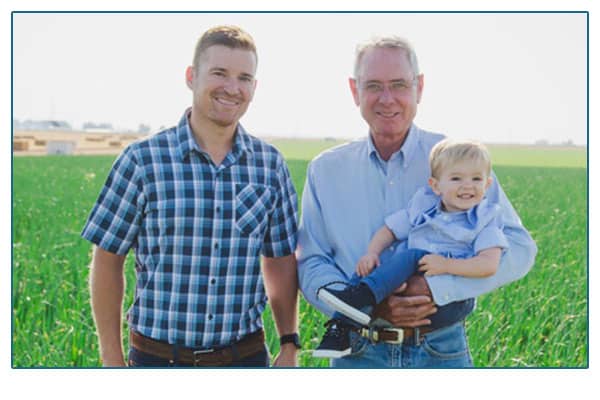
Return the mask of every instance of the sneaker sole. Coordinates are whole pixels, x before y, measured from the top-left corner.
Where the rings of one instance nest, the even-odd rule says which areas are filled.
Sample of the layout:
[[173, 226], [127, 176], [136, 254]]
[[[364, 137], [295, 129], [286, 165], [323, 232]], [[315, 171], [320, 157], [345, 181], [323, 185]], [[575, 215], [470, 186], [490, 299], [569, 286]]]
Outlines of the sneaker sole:
[[351, 354], [351, 348], [348, 348], [348, 349], [340, 351], [341, 350], [329, 350], [321, 349], [323, 350], [318, 349], [313, 351], [312, 356], [316, 358], [340, 358], [345, 356]]
[[318, 294], [318, 298], [331, 307], [336, 311], [342, 313], [347, 317], [363, 325], [367, 325], [371, 322], [371, 318], [368, 314], [364, 313], [357, 309], [344, 302], [334, 295], [329, 292], [325, 290], [320, 290]]

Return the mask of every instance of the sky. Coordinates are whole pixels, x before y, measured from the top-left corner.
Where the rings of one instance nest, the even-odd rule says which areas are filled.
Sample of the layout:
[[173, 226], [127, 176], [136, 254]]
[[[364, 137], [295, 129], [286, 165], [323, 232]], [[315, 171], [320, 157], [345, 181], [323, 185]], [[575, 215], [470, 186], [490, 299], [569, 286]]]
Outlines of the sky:
[[366, 135], [368, 129], [350, 95], [347, 78], [352, 74], [355, 45], [377, 35], [394, 34], [406, 37], [414, 44], [425, 79], [425, 89], [416, 120], [418, 126], [457, 138], [477, 139], [489, 143], [533, 143], [539, 140], [561, 143], [569, 140], [580, 145], [586, 144], [587, 65], [586, 14], [510, 13], [493, 14], [471, 13], [350, 13], [234, 13], [226, 14], [186, 13], [166, 14], [134, 13], [70, 14], [52, 13], [24, 14], [13, 14], [13, 117], [17, 119], [46, 119], [65, 120], [79, 129], [85, 121], [112, 123], [116, 129], [137, 129], [142, 122], [154, 131], [174, 125], [191, 102], [191, 93], [184, 83], [184, 69], [190, 64], [196, 39], [208, 28], [218, 24], [237, 24], [254, 36], [258, 49], [258, 84], [254, 100], [241, 122], [255, 136], [316, 137], [354, 138]]
[[[586, 145], [586, 18], [584, 14], [228, 14], [103, 14], [75, 15], [47, 14], [12, 14], [12, 33], [9, 18], [14, 10], [273, 10], [522, 10], [590, 10], [590, 71], [600, 70], [597, 59], [598, 0], [428, 0], [393, 2], [385, 0], [352, 0], [253, 1], [127, 0], [80, 1], [4, 0], [0, 3], [1, 27], [0, 49], [6, 61], [0, 67], [6, 90], [1, 102], [0, 122], [7, 131], [12, 127], [10, 118], [63, 119], [77, 125], [86, 121], [110, 122], [117, 126], [136, 128], [142, 122], [155, 128], [174, 125], [192, 99], [184, 81], [184, 70], [190, 62], [196, 38], [208, 27], [222, 23], [237, 23], [253, 35], [259, 48], [258, 87], [254, 101], [242, 122], [253, 134], [271, 136], [357, 137], [368, 131], [353, 103], [346, 81], [351, 72], [355, 44], [376, 34], [394, 33], [407, 37], [415, 45], [425, 77], [425, 91], [416, 121], [421, 127], [459, 138], [474, 138], [488, 142], [532, 142], [543, 139], [558, 143], [569, 140]], [[591, 368], [581, 369], [435, 371], [409, 370], [333, 370], [227, 371], [179, 371], [17, 370], [7, 368], [11, 346], [8, 294], [12, 284], [5, 269], [5, 279], [0, 280], [5, 317], [0, 320], [0, 358], [6, 363], [0, 373], [8, 393], [18, 390], [20, 398], [89, 398], [198, 396], [205, 393], [222, 396], [224, 387], [232, 397], [248, 397], [249, 392], [257, 392], [265, 400], [312, 393], [312, 397], [369, 397], [387, 394], [408, 397], [479, 399], [538, 398], [548, 399], [585, 398], [598, 381], [598, 346], [589, 346]], [[2, 224], [0, 246], [3, 264], [8, 269], [12, 245], [9, 224]], [[6, 138], [0, 159], [0, 182], [11, 182], [12, 163]], [[595, 120], [590, 116], [590, 178], [596, 168], [594, 138]], [[598, 213], [589, 212], [589, 243], [597, 243]], [[11, 196], [0, 196], [0, 208], [8, 221]], [[589, 179], [589, 205], [599, 204], [593, 179]], [[590, 73], [590, 109], [594, 109], [594, 75]], [[598, 265], [593, 245], [589, 250], [589, 266]], [[597, 317], [590, 317], [590, 337], [595, 337]], [[592, 289], [589, 310], [596, 310], [597, 297]], [[596, 268], [589, 268], [591, 289], [596, 280]]]

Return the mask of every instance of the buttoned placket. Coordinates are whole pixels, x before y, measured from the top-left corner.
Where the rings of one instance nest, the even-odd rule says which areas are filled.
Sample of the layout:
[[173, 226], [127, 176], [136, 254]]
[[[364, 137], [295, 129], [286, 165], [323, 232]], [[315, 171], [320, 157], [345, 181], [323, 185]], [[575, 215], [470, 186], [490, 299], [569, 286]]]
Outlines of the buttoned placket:
[[385, 172], [385, 214], [388, 215], [395, 212], [400, 208], [400, 204], [405, 204], [398, 201], [400, 193], [404, 193], [402, 187], [404, 170], [403, 161], [403, 156], [400, 150], [392, 155], [386, 164]]
[[[222, 210], [222, 201], [221, 194], [222, 192], [224, 163], [218, 166], [211, 164], [214, 197], [213, 200], [214, 214], [212, 220], [212, 232], [219, 232], [221, 227], [222, 221], [220, 214]], [[209, 299], [216, 299], [217, 295], [217, 280], [218, 278], [217, 273], [220, 268], [221, 256], [220, 258], [222, 244], [219, 235], [213, 235], [211, 246], [211, 252], [209, 274], [207, 278], [207, 295]], [[209, 301], [207, 305], [205, 325], [210, 326], [214, 325], [215, 321], [214, 315], [216, 311], [216, 301]], [[213, 329], [207, 329], [209, 332]]]

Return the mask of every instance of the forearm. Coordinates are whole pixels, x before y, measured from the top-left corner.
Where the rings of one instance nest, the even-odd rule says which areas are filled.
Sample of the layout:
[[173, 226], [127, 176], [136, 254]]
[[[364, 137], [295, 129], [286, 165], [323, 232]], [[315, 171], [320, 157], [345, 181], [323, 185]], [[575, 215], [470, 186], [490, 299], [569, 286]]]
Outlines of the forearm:
[[320, 288], [335, 282], [347, 282], [348, 278], [335, 264], [326, 257], [314, 255], [306, 258], [299, 256], [299, 286], [306, 301], [323, 313], [329, 316], [333, 316], [334, 310], [321, 301], [317, 297], [317, 293]]
[[122, 307], [125, 283], [123, 272], [124, 257], [114, 255], [96, 247], [91, 268], [90, 279], [91, 303], [93, 315], [97, 330], [99, 341], [101, 358], [104, 366], [120, 366], [124, 365], [122, 338]]
[[263, 260], [263, 274], [268, 298], [276, 328], [280, 336], [297, 332], [298, 326], [298, 285], [296, 259], [294, 255], [284, 257], [272, 258], [265, 257]]
[[393, 243], [395, 239], [393, 232], [386, 226], [383, 226], [373, 237], [368, 247], [367, 253], [370, 253], [379, 255], [379, 254]]
[[526, 275], [534, 263], [537, 250], [535, 243], [525, 229], [511, 229], [505, 231], [509, 244], [500, 261], [497, 271], [494, 275], [484, 278], [473, 278], [450, 275], [439, 275], [426, 277], [436, 304], [440, 305], [475, 297], [493, 291], [499, 287], [519, 279]]
[[473, 257], [465, 259], [446, 259], [448, 274], [474, 278], [483, 278], [491, 276], [495, 274], [498, 268], [499, 263], [502, 251], [500, 248], [485, 249], [477, 255]]

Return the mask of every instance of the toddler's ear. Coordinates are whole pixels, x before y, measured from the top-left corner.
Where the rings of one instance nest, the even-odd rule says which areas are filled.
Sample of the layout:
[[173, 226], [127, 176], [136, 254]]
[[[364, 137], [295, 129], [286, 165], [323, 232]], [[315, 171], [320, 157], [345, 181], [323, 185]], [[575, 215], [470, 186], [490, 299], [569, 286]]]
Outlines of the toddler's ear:
[[487, 181], [485, 187], [486, 191], [489, 188], [493, 181], [493, 179], [491, 176], [487, 178]]
[[440, 195], [440, 193], [437, 179], [431, 177], [428, 179], [428, 183], [431, 188], [436, 195]]

